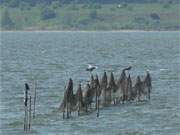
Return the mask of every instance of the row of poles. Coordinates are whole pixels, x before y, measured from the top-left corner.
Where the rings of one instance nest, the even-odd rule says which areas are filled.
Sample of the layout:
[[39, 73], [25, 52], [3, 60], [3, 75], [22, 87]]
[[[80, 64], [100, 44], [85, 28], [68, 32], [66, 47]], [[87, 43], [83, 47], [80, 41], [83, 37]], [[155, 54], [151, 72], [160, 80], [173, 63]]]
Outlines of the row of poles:
[[[65, 112], [66, 114], [66, 118], [70, 118], [71, 112], [73, 112], [77, 111], [79, 117], [81, 111], [87, 113], [88, 111], [88, 107], [92, 108], [93, 103], [95, 103], [95, 109], [97, 112], [97, 117], [99, 117], [99, 107], [102, 106], [107, 106], [113, 104], [123, 103], [126, 101], [135, 101], [138, 100], [139, 102], [141, 97], [145, 97], [146, 99], [150, 100], [150, 95], [152, 87], [151, 81], [151, 77], [148, 71], [145, 77], [141, 82], [140, 76], [137, 76], [136, 83], [132, 86], [132, 81], [130, 75], [127, 77], [125, 71], [131, 69], [131, 67], [130, 67], [123, 69], [123, 70], [120, 77], [117, 81], [115, 81], [113, 73], [111, 73], [109, 81], [107, 77], [107, 76], [105, 71], [100, 83], [98, 77], [96, 74], [95, 80], [92, 74], [90, 83], [88, 82], [84, 91], [81, 87], [81, 83], [80, 82], [77, 90], [75, 94], [73, 91], [73, 82], [72, 78], [70, 78], [66, 88], [65, 86], [65, 88], [63, 101], [58, 109], [62, 112], [63, 112], [63, 120], [65, 117]], [[99, 100], [102, 99], [102, 101]]]
[[[81, 84], [80, 83], [76, 94], [74, 96], [73, 91], [73, 81], [70, 77], [69, 82], [67, 88], [66, 87], [64, 88], [65, 92], [64, 93], [64, 97], [63, 102], [60, 107], [60, 111], [61, 109], [63, 113], [63, 119], [65, 119], [65, 112], [66, 114], [66, 118], [69, 118], [71, 114], [72, 109], [71, 111], [72, 104], [76, 104], [77, 108], [78, 116], [80, 115], [83, 107], [82, 105], [83, 103], [82, 104], [83, 98], [82, 100], [83, 96], [83, 92], [81, 86]], [[97, 74], [96, 77], [93, 83], [96, 85], [94, 85], [95, 93], [94, 94], [95, 98], [94, 96], [95, 104], [95, 109], [97, 112], [97, 117], [99, 117], [100, 109], [100, 86]], [[93, 104], [89, 103], [91, 104], [87, 103], [90, 101], [87, 99], [91, 98], [91, 93], [89, 93], [90, 91], [86, 93], [88, 95], [86, 96], [87, 100], [85, 101], [84, 102], [84, 111], [87, 112], [88, 112], [88, 108], [89, 106], [92, 107], [91, 105]], [[89, 87], [91, 87], [90, 84]], [[92, 75], [91, 78], [92, 80]], [[74, 97], [75, 96], [77, 97]]]
[[[62, 106], [63, 104], [63, 111], [62, 109], [63, 115], [63, 119], [65, 119], [65, 112], [66, 114], [66, 118], [69, 118], [71, 114], [71, 102], [70, 104], [71, 97], [72, 96], [68, 95], [68, 91], [66, 91], [66, 87], [63, 89], [65, 90], [64, 95], [64, 100]], [[96, 84], [95, 93], [95, 109], [97, 112], [97, 117], [99, 117], [99, 113], [100, 109], [99, 110], [100, 104], [100, 94], [98, 90], [100, 88], [99, 84], [97, 86]], [[78, 98], [77, 101], [78, 99], [77, 104], [77, 108], [78, 116], [80, 116], [80, 113], [82, 110], [81, 111], [82, 107], [82, 96], [83, 98], [82, 94], [83, 95], [82, 93], [81, 84], [79, 84], [79, 87], [77, 91]], [[72, 86], [72, 79], [70, 78], [69, 86], [67, 87]], [[85, 109], [86, 107], [85, 111], [88, 112], [88, 105], [86, 105], [86, 106]], [[98, 79], [94, 81], [98, 81], [98, 83], [99, 83]]]
[[28, 83], [25, 83], [24, 98], [24, 131], [26, 132], [30, 131], [31, 127], [32, 112], [33, 110], [33, 120], [35, 117], [36, 106], [35, 108], [36, 104], [36, 97], [37, 83], [35, 79], [34, 86], [34, 90], [33, 105], [33, 109], [32, 106], [32, 98], [30, 88]]

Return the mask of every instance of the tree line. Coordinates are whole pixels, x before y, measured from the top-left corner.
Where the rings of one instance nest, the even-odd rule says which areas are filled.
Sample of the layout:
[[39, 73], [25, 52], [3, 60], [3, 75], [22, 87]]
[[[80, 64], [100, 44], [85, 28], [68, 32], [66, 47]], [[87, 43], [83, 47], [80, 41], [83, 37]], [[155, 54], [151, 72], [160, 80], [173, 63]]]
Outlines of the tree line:
[[179, 3], [179, 0], [23, 0], [25, 1], [21, 0], [0, 0], [0, 5], [4, 5], [10, 7], [19, 7], [21, 5], [27, 5], [32, 6], [32, 7], [37, 5], [38, 4], [46, 4], [48, 5], [53, 3], [54, 2], [61, 4], [59, 5], [68, 4], [73, 4], [71, 3], [76, 4], [74, 3], [81, 4], [95, 3], [104, 4], [114, 4], [118, 3], [116, 4], [123, 3]]

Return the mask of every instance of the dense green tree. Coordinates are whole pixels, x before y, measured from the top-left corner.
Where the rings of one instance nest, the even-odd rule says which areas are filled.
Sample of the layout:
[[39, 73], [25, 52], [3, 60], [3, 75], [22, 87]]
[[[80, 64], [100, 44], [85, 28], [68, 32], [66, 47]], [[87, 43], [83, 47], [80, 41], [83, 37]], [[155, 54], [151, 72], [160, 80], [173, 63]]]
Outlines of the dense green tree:
[[92, 19], [97, 19], [97, 12], [98, 11], [94, 10], [90, 12], [89, 17]]
[[19, 6], [20, 1], [18, 0], [10, 0], [8, 4], [8, 6], [14, 8]]
[[55, 11], [49, 8], [43, 8], [41, 12], [41, 18], [44, 20], [51, 19], [56, 17], [56, 15]]
[[38, 0], [26, 0], [27, 4], [28, 2], [30, 6], [35, 6], [37, 1]]
[[160, 18], [158, 14], [157, 13], [154, 13], [150, 14], [150, 17], [155, 20], [159, 20]]
[[8, 10], [6, 9], [2, 15], [1, 27], [4, 29], [13, 29], [15, 25], [11, 18], [10, 17]]
[[30, 10], [32, 6], [29, 6], [31, 5], [26, 2], [22, 2], [19, 4], [19, 8], [22, 10]]

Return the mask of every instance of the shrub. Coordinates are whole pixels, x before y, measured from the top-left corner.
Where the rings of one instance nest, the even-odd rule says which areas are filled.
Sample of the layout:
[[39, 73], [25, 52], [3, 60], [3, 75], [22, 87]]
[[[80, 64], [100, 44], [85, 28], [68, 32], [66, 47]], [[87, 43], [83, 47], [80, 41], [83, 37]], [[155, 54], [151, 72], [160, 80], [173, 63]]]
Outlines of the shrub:
[[82, 7], [83, 8], [85, 9], [89, 7], [88, 6], [87, 4], [83, 4]]
[[129, 5], [127, 3], [122, 3], [122, 8], [125, 8]]
[[88, 8], [91, 9], [100, 9], [101, 7], [101, 5], [97, 3], [98, 4], [93, 3], [89, 3], [91, 4], [88, 4]]
[[20, 9], [23, 10], [30, 10], [31, 8], [31, 6], [26, 2], [21, 2], [19, 5]]
[[54, 10], [48, 8], [44, 8], [41, 13], [41, 18], [44, 20], [51, 19], [56, 17], [56, 14]]
[[60, 2], [61, 1], [55, 1], [51, 4], [53, 9], [57, 9], [57, 8], [62, 6]]
[[128, 6], [127, 9], [129, 11], [133, 11], [133, 7], [132, 6]]
[[78, 6], [77, 6], [74, 4], [72, 4], [70, 8], [72, 10], [79, 10]]
[[75, 19], [72, 13], [68, 13], [68, 12], [63, 16], [62, 23], [63, 21], [63, 25], [70, 27], [72, 27], [74, 22], [75, 22]]
[[170, 4], [167, 3], [163, 5], [163, 8], [170, 8]]
[[111, 7], [110, 9], [111, 11], [115, 11], [117, 9], [115, 7]]
[[97, 12], [98, 11], [94, 10], [90, 12], [89, 17], [92, 19], [96, 19], [97, 17]]
[[134, 20], [136, 23], [141, 24], [149, 24], [148, 20], [147, 20], [143, 17], [135, 17]]
[[78, 23], [78, 24], [82, 25], [86, 25], [85, 26], [89, 24], [90, 22], [89, 18], [83, 18], [79, 20]]
[[153, 20], [159, 20], [160, 18], [158, 14], [156, 13], [151, 13], [150, 16]]
[[94, 7], [96, 9], [100, 9], [101, 7], [101, 5], [99, 4], [94, 4], [93, 8]]
[[8, 6], [12, 8], [15, 8], [19, 6], [20, 1], [18, 0], [11, 0], [11, 2], [10, 0], [8, 4], [10, 4]]

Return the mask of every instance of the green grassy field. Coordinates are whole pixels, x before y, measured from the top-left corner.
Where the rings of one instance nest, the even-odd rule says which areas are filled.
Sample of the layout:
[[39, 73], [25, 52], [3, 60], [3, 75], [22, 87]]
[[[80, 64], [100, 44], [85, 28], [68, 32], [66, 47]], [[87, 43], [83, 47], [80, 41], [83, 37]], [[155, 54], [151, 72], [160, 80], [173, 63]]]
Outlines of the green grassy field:
[[[132, 30], [179, 30], [180, 28], [180, 24], [179, 20], [180, 16], [179, 11], [179, 4], [172, 4], [167, 6], [162, 4], [133, 4], [121, 5], [111, 4], [95, 5], [73, 4], [75, 5], [70, 4], [64, 5], [60, 7], [55, 4], [51, 4], [48, 8], [53, 10], [56, 16], [51, 18], [46, 19], [42, 19], [42, 11], [45, 7], [38, 5], [34, 7], [30, 8], [9, 8], [1, 6], [0, 10], [2, 17], [5, 10], [8, 10], [11, 19], [13, 23], [12, 30], [127, 30], [125, 29]], [[152, 17], [152, 13], [156, 15], [156, 17]], [[8, 29], [2, 27], [0, 29]], [[3, 18], [1, 17], [1, 23]]]

